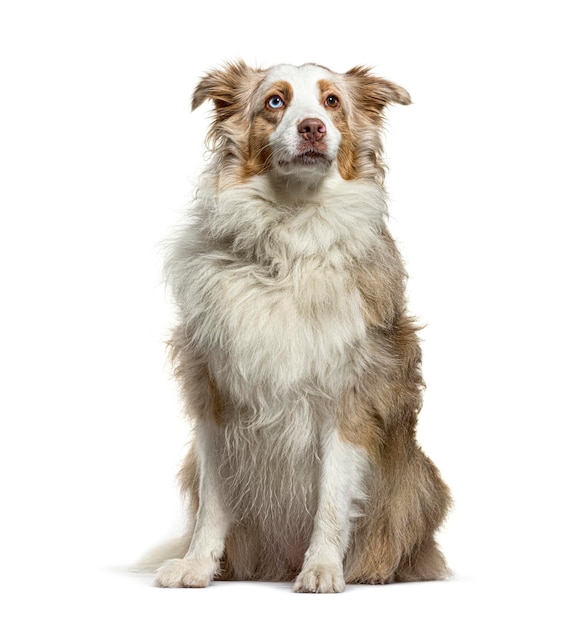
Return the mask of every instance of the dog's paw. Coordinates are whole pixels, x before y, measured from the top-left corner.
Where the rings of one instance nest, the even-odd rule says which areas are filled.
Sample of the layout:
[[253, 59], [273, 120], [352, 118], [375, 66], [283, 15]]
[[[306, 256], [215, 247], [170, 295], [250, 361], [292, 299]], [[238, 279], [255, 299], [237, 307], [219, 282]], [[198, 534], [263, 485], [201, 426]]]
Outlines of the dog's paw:
[[293, 589], [294, 592], [303, 593], [336, 593], [344, 591], [345, 587], [345, 582], [341, 565], [327, 564], [313, 564], [304, 568], [296, 579]]
[[195, 559], [172, 559], [167, 561], [158, 569], [155, 584], [160, 587], [176, 587], [199, 588], [207, 587], [213, 579], [216, 568], [214, 562], [203, 563]]

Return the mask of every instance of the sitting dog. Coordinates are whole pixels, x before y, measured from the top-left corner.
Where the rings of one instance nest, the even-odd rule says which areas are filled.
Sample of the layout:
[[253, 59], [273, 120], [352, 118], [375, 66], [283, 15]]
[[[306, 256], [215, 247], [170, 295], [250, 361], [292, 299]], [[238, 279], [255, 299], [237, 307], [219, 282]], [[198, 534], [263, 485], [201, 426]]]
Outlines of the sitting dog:
[[214, 107], [209, 139], [213, 158], [201, 179], [189, 221], [172, 244], [166, 270], [180, 316], [170, 343], [176, 372], [193, 429], [193, 443], [181, 469], [181, 486], [188, 499], [191, 525], [181, 550], [171, 555], [157, 570], [156, 584], [163, 587], [205, 587], [213, 580], [293, 581], [297, 592], [341, 592], [347, 584], [442, 579], [449, 573], [434, 536], [449, 507], [450, 495], [438, 472], [416, 443], [415, 430], [424, 387], [416, 325], [405, 309], [405, 270], [388, 228], [381, 136], [385, 106], [411, 103], [407, 91], [359, 66], [341, 75], [315, 64], [254, 69], [239, 61], [204, 76], [193, 93], [193, 110], [209, 99]]

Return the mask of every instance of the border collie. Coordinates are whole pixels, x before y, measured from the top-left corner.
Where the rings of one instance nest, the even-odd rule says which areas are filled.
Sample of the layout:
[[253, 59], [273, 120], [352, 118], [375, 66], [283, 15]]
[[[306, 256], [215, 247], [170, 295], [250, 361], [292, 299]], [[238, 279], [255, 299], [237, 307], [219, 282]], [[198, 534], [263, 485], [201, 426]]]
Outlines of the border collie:
[[215, 580], [293, 581], [297, 592], [341, 592], [346, 584], [443, 579], [449, 572], [434, 537], [450, 505], [450, 495], [436, 468], [416, 444], [415, 431], [424, 386], [416, 324], [407, 312], [405, 298], [406, 272], [388, 228], [381, 136], [386, 105], [411, 103], [407, 91], [359, 66], [340, 74], [315, 64], [257, 69], [237, 61], [204, 76], [193, 93], [193, 110], [209, 99], [214, 107], [209, 139], [213, 156], [200, 181], [187, 224], [172, 243], [166, 270], [180, 318], [169, 345], [194, 437], [179, 477], [189, 504], [190, 525], [181, 543], [158, 568], [156, 584], [163, 587], [205, 587]]

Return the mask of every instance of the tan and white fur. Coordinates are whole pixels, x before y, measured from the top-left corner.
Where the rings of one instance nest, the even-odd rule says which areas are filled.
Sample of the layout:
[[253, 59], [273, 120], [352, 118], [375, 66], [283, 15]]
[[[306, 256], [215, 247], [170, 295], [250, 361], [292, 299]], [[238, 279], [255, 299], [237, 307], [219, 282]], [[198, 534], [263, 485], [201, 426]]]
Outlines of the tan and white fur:
[[388, 228], [381, 153], [381, 131], [384, 109], [388, 104], [411, 102], [407, 91], [359, 66], [341, 75], [314, 64], [254, 69], [239, 61], [203, 76], [193, 94], [193, 109], [208, 99], [213, 103], [214, 117], [209, 136], [213, 158], [201, 180], [188, 222], [173, 243], [166, 270], [180, 316], [170, 344], [194, 438], [181, 472], [181, 486], [189, 502], [190, 526], [183, 545], [157, 571], [156, 583], [163, 587], [206, 587], [214, 579], [292, 581], [298, 592], [340, 592], [347, 584], [442, 579], [448, 570], [433, 537], [449, 507], [449, 494], [435, 467], [416, 444], [415, 431], [423, 387], [416, 327], [406, 310], [404, 291], [406, 275]]

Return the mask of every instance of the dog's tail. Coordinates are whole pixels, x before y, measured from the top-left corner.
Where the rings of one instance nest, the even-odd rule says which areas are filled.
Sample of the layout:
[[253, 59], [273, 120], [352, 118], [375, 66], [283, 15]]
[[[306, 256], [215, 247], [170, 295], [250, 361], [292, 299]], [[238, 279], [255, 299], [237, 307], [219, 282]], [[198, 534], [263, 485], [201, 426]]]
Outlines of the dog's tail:
[[157, 546], [148, 552], [136, 563], [130, 567], [130, 571], [137, 573], [148, 573], [155, 572], [158, 568], [165, 560], [175, 558], [183, 558], [189, 548], [190, 538], [187, 534], [180, 537], [175, 537]]

